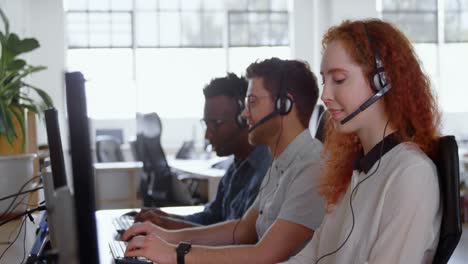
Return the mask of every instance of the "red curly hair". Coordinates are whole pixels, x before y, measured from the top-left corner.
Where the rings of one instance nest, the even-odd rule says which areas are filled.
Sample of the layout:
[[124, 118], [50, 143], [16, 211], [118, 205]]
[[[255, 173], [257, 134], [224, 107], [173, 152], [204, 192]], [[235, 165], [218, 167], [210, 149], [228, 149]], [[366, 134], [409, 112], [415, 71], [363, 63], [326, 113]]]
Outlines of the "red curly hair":
[[[399, 131], [400, 141], [411, 141], [418, 145], [428, 156], [432, 156], [436, 149], [440, 116], [435, 99], [432, 95], [430, 81], [421, 68], [419, 60], [414, 51], [410, 42], [405, 35], [389, 23], [376, 19], [368, 20], [344, 21], [339, 26], [331, 27], [325, 34], [322, 41], [323, 50], [333, 41], [340, 41], [348, 53], [362, 68], [364, 73], [370, 76], [375, 69], [375, 59], [370, 45], [371, 37], [373, 49], [378, 53], [383, 64], [389, 81], [392, 87], [383, 98], [386, 112], [393, 127]], [[352, 164], [362, 147], [356, 134], [339, 134], [329, 119], [326, 128], [326, 134], [323, 155], [325, 162], [319, 189], [320, 194], [326, 199], [329, 205], [336, 204], [346, 191], [352, 175]]]

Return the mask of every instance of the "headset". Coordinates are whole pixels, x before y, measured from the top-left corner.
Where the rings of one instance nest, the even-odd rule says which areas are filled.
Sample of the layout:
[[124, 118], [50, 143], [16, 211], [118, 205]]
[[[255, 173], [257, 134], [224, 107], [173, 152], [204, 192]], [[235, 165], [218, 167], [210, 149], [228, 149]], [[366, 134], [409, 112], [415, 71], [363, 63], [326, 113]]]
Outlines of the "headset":
[[279, 91], [277, 96], [275, 100], [275, 111], [280, 115], [286, 115], [292, 110], [293, 102], [292, 98], [288, 95], [287, 87], [285, 84], [285, 77], [287, 69], [286, 68], [286, 63], [288, 62], [283, 62], [285, 63], [281, 70], [281, 77]]
[[287, 86], [284, 83], [286, 78], [285, 77], [287, 69], [286, 68], [286, 63], [288, 62], [284, 62], [280, 69], [281, 73], [280, 85], [279, 89], [278, 94], [275, 99], [274, 110], [270, 113], [257, 122], [249, 129], [249, 133], [251, 132], [259, 126], [272, 118], [277, 115], [285, 115], [289, 114], [292, 109], [294, 102], [288, 94]]
[[245, 108], [245, 104], [244, 101], [239, 98], [236, 99], [237, 110], [235, 118], [236, 120], [237, 125], [242, 129], [248, 127], [247, 120], [242, 117], [242, 112], [243, 112]]
[[343, 125], [349, 121], [361, 112], [365, 110], [379, 99], [384, 95], [391, 89], [391, 85], [388, 80], [383, 64], [378, 52], [375, 48], [373, 44], [374, 40], [370, 34], [369, 36], [366, 24], [364, 22], [364, 31], [367, 37], [371, 51], [373, 55], [375, 63], [375, 68], [369, 76], [370, 80], [370, 84], [375, 93], [374, 95], [367, 100], [356, 110], [342, 120], [339, 124]]

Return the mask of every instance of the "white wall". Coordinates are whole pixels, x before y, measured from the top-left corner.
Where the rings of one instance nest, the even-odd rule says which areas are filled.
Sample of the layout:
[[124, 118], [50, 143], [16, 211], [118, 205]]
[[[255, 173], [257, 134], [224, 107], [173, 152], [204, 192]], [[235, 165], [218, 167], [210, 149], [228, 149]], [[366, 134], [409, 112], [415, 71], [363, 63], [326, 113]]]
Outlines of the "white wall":
[[[65, 110], [63, 74], [65, 65], [65, 51], [64, 14], [62, 1], [56, 0], [0, 0], [0, 6], [4, 11], [9, 20], [11, 32], [15, 32], [21, 37], [34, 37], [39, 41], [40, 47], [30, 53], [25, 54], [24, 58], [32, 65], [42, 65], [47, 67], [45, 71], [38, 72], [27, 78], [29, 83], [46, 91], [51, 96], [55, 106], [58, 109], [64, 150], [64, 153], [68, 153], [68, 126], [65, 119]], [[38, 119], [37, 128], [38, 144], [43, 144], [47, 143], [47, 137], [43, 120]], [[69, 172], [69, 160], [66, 156], [65, 161]], [[66, 174], [71, 178], [71, 173]]]
[[[11, 31], [16, 33], [23, 37], [34, 37], [39, 41], [40, 47], [24, 56], [30, 65], [42, 65], [48, 68], [43, 71], [34, 74], [28, 78], [28, 82], [35, 86], [43, 89], [51, 95], [55, 105], [61, 115], [61, 124], [65, 124], [63, 112], [65, 107], [64, 103], [63, 74], [65, 62], [64, 21], [64, 15], [62, 2], [55, 0], [43, 0], [39, 1], [27, 0], [0, 0], [0, 6], [4, 11], [9, 19]], [[38, 123], [38, 143], [46, 143], [45, 127], [41, 119]], [[63, 126], [62, 130], [66, 129]]]
[[[42, 0], [40, 1], [28, 0], [29, 6], [28, 22], [30, 31], [28, 34], [36, 38], [42, 46], [31, 54], [30, 59], [32, 65], [43, 65], [47, 67], [47, 70], [37, 73], [31, 77], [31, 82], [48, 92], [51, 96], [54, 102], [54, 106], [58, 110], [60, 117], [60, 122], [63, 133], [67, 132], [65, 124], [65, 104], [64, 79], [63, 75], [65, 67], [65, 31], [64, 14], [62, 1], [52, 0]], [[38, 129], [38, 143], [46, 143], [47, 139], [45, 129]], [[38, 124], [41, 128], [45, 127], [42, 119]], [[66, 140], [66, 136], [61, 139]]]

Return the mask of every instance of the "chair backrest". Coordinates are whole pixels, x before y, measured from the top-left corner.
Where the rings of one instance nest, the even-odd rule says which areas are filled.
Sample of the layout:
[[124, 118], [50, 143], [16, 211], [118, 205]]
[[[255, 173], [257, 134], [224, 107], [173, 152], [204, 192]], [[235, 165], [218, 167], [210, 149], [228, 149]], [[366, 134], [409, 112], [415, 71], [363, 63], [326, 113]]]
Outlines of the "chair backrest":
[[161, 121], [158, 115], [154, 112], [152, 113], [143, 114], [141, 113], [137, 113], [136, 117], [137, 125], [137, 135], [141, 134], [147, 137], [160, 137], [162, 132], [162, 126]]
[[177, 152], [175, 156], [176, 159], [191, 159], [195, 158], [196, 154], [195, 153], [195, 142], [192, 140], [188, 141], [184, 141], [182, 145]]
[[121, 144], [125, 143], [124, 142], [123, 138], [123, 129], [117, 128], [113, 128], [109, 129], [96, 129], [95, 132], [95, 136], [106, 135], [112, 136]]
[[119, 162], [124, 161], [123, 155], [121, 150], [119, 141], [115, 137], [108, 135], [100, 135], [96, 137], [96, 156], [98, 162]]
[[137, 114], [137, 135], [135, 145], [136, 154], [137, 159], [143, 162], [144, 166], [144, 170], [147, 176], [146, 182], [142, 185], [142, 189], [145, 206], [166, 206], [172, 198], [171, 195], [171, 173], [170, 168], [167, 162], [165, 154], [162, 148], [160, 140], [162, 129], [160, 118], [156, 113], [150, 113], [148, 114]]
[[456, 247], [460, 239], [462, 233], [462, 229], [460, 205], [459, 172], [459, 166], [458, 147], [454, 136], [445, 136], [440, 138], [438, 151], [436, 156], [433, 160], [436, 166], [437, 166], [441, 199], [441, 204], [443, 207], [443, 211], [439, 241], [433, 263], [447, 263]]

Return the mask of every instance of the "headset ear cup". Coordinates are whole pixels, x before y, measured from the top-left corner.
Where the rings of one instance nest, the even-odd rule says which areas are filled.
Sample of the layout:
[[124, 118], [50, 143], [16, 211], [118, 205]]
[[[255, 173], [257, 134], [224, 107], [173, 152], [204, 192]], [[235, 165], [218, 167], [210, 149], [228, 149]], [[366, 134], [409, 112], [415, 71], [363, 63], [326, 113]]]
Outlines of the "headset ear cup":
[[244, 128], [247, 127], [247, 121], [240, 115], [242, 114], [238, 114], [236, 120], [237, 120], [237, 124], [238, 124], [240, 128]]
[[285, 115], [289, 113], [292, 109], [293, 102], [291, 98], [288, 96], [284, 97], [279, 97], [276, 99], [275, 106], [277, 112], [281, 115]]
[[236, 122], [240, 128], [245, 128], [249, 125], [247, 125], [247, 121], [242, 117], [242, 113], [244, 109], [244, 103], [243, 101], [239, 99], [238, 101], [237, 99], [238, 111], [236, 115]]
[[380, 77], [378, 73], [378, 70], [374, 71], [373, 71], [370, 78], [370, 82], [373, 90], [375, 91], [373, 92], [377, 92], [382, 89], [382, 86], [380, 82]]
[[377, 69], [372, 73], [371, 78], [371, 84], [373, 89], [377, 92], [381, 90], [386, 86], [387, 86], [386, 73], [383, 67]]

